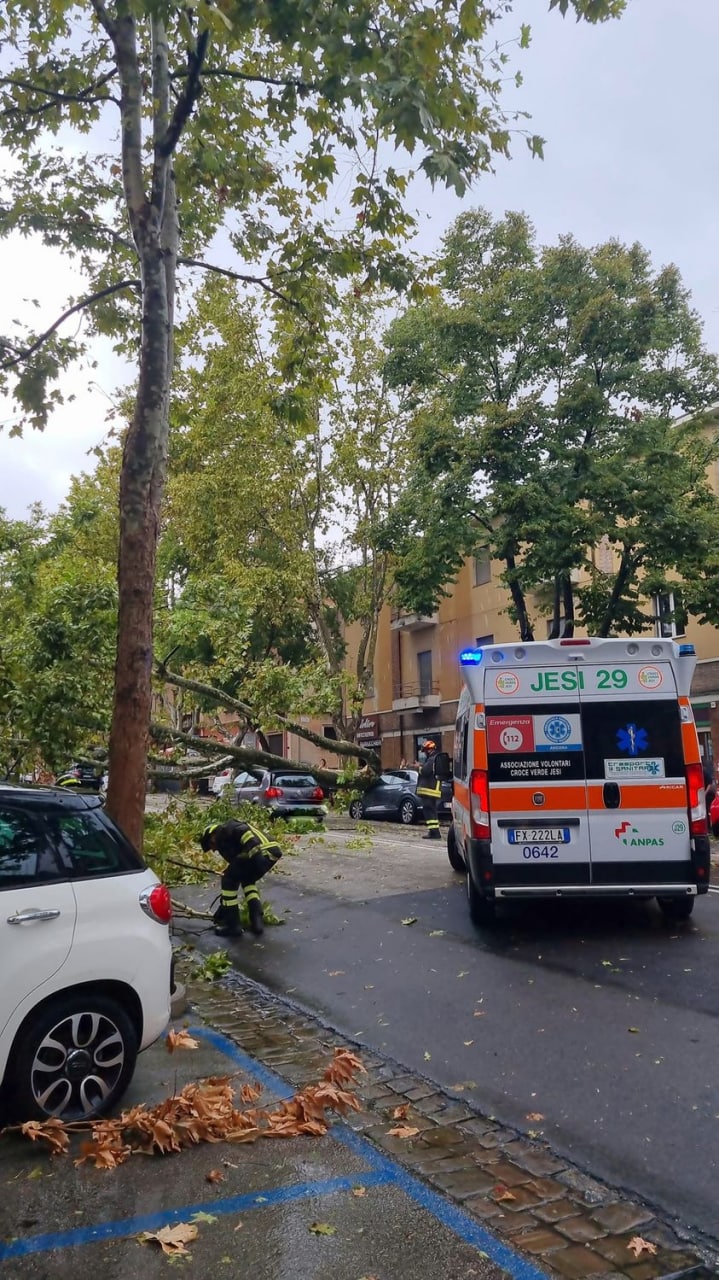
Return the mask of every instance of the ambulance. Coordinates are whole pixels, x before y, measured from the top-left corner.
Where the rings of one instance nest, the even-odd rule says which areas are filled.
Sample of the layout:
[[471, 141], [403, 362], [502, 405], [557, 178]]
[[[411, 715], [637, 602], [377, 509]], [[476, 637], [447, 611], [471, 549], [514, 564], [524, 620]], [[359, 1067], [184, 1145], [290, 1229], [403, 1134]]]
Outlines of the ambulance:
[[466, 874], [470, 914], [476, 925], [492, 924], [499, 901], [536, 898], [655, 897], [668, 920], [689, 917], [696, 897], [709, 889], [710, 855], [702, 764], [689, 693], [696, 660], [693, 646], [668, 640], [589, 638], [492, 645], [464, 650], [459, 659], [465, 684], [460, 697], [455, 731], [452, 821], [448, 838], [448, 855], [453, 869]]

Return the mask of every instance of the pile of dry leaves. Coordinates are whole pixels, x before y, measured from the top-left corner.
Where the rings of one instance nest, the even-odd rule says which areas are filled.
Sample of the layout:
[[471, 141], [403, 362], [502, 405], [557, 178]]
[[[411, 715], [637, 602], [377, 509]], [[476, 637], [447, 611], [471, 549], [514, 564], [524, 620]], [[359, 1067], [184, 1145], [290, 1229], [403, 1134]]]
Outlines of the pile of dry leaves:
[[[254, 1107], [263, 1090], [247, 1082], [239, 1087], [241, 1109], [236, 1104], [236, 1076], [211, 1077], [188, 1083], [179, 1093], [151, 1107], [135, 1106], [115, 1118], [65, 1123], [61, 1120], [29, 1121], [0, 1132], [18, 1131], [32, 1140], [45, 1143], [53, 1155], [67, 1154], [72, 1134], [89, 1133], [89, 1138], [81, 1143], [75, 1165], [91, 1162], [96, 1168], [111, 1169], [125, 1162], [131, 1155], [171, 1154], [202, 1143], [253, 1142], [260, 1138], [294, 1137], [301, 1135], [321, 1136], [328, 1131], [327, 1111], [343, 1114], [359, 1108], [359, 1102], [347, 1087], [364, 1068], [359, 1057], [344, 1049], [337, 1049], [320, 1082], [307, 1087], [268, 1110]], [[185, 1032], [169, 1033], [168, 1049], [196, 1047], [196, 1043]]]

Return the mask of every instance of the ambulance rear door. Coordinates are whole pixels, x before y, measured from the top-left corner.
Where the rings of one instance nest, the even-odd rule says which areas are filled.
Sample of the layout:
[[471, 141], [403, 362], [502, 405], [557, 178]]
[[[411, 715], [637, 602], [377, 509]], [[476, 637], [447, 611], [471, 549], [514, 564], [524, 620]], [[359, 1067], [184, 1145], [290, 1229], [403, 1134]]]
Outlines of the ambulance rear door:
[[674, 668], [671, 661], [628, 662], [618, 655], [617, 660], [595, 665], [586, 663], [580, 694], [582, 731], [587, 779], [592, 877], [593, 886], [688, 883], [692, 881], [690, 832], [681, 715]]
[[572, 885], [588, 886], [591, 882], [590, 846], [579, 690], [580, 679], [577, 669], [543, 645], [548, 661], [493, 667], [490, 661], [485, 672], [486, 728], [491, 824], [491, 850], [496, 890], [550, 892], [553, 886]]

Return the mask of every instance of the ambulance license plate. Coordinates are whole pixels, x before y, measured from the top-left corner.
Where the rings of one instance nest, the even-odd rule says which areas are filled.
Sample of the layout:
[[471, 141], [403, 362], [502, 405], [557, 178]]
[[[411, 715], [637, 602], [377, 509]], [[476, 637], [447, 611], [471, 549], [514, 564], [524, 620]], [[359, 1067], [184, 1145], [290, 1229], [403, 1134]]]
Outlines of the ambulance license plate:
[[513, 845], [536, 844], [550, 843], [555, 844], [570, 842], [570, 833], [569, 828], [511, 828], [508, 832], [509, 843]]

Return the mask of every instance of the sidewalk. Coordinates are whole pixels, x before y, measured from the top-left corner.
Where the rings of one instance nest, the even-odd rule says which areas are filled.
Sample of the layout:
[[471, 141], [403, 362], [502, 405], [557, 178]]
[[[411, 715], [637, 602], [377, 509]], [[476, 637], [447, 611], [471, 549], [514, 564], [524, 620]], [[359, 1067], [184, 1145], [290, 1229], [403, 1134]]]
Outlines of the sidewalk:
[[[137, 1243], [138, 1234], [182, 1222], [197, 1227], [197, 1238], [188, 1245], [189, 1259], [176, 1258], [201, 1277], [242, 1275], [258, 1280], [445, 1280], [561, 1277], [565, 1280], [650, 1280], [679, 1275], [696, 1280], [717, 1276], [715, 1256], [680, 1238], [650, 1210], [555, 1158], [540, 1142], [528, 1142], [388, 1061], [359, 1050], [367, 1069], [357, 1088], [362, 1108], [321, 1138], [302, 1137], [244, 1144], [202, 1145], [174, 1156], [134, 1157], [114, 1171], [75, 1166], [68, 1157], [52, 1159], [27, 1141], [12, 1137], [0, 1141], [0, 1171], [4, 1192], [0, 1214], [0, 1261], [14, 1279], [73, 1280], [84, 1267], [108, 1280], [142, 1280], [166, 1275], [171, 1261], [154, 1246]], [[126, 1105], [157, 1102], [198, 1077], [239, 1072], [238, 1085], [251, 1079], [263, 1087], [262, 1106], [320, 1078], [335, 1049], [347, 1043], [309, 1016], [235, 973], [224, 985], [189, 985], [194, 1006], [185, 1019], [201, 1047], [169, 1056], [161, 1043], [143, 1056]], [[390, 1135], [397, 1106], [407, 1107], [402, 1123], [415, 1133], [409, 1138]], [[219, 1170], [223, 1181], [207, 1182], [212, 1170]], [[629, 1246], [639, 1236], [639, 1257]]]

